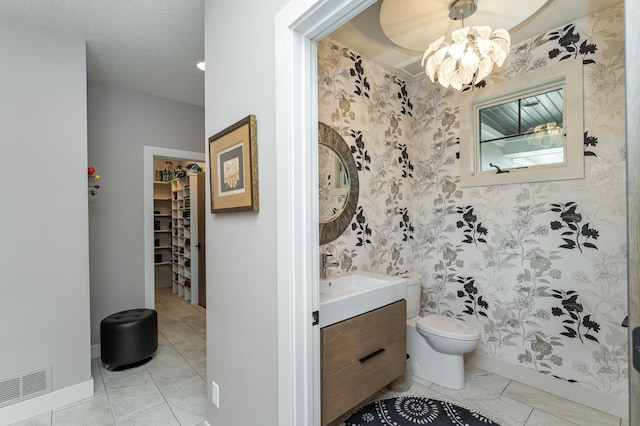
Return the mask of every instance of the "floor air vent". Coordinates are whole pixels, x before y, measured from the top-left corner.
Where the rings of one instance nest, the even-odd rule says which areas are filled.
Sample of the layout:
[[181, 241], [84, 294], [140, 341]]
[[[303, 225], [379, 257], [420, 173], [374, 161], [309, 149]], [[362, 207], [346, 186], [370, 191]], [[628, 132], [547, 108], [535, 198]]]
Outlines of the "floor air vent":
[[0, 379], [0, 407], [2, 407], [31, 398], [47, 393], [51, 392], [51, 366], [41, 368], [12, 376]]

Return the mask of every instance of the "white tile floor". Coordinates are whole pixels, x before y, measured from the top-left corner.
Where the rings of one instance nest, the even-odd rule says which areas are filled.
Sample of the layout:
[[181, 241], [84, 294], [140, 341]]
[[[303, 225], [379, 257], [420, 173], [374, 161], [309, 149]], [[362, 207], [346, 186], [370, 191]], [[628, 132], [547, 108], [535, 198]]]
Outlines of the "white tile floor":
[[98, 359], [92, 360], [92, 373], [95, 389], [94, 397], [17, 423], [21, 426], [85, 426], [113, 425], [150, 426], [192, 426], [200, 424], [206, 419], [206, 356], [205, 309], [197, 305], [191, 305], [172, 293], [170, 289], [158, 289], [156, 293], [156, 309], [158, 313], [158, 349], [152, 360], [143, 366], [123, 371], [108, 371]]
[[[587, 407], [497, 375], [473, 368], [468, 368], [466, 372], [467, 381], [465, 389], [459, 390], [452, 390], [415, 378], [412, 386], [406, 393], [423, 395], [455, 402], [470, 409], [474, 409], [496, 420], [505, 426], [604, 426], [627, 426], [629, 422], [597, 410]], [[397, 392], [384, 390], [385, 396], [395, 396]]]
[[[194, 426], [205, 421], [206, 405], [206, 377], [205, 310], [197, 305], [190, 305], [166, 289], [156, 291], [156, 308], [159, 318], [159, 346], [153, 360], [143, 366], [120, 372], [110, 372], [97, 360], [93, 360], [92, 371], [95, 384], [95, 395], [90, 399], [16, 423], [20, 426], [92, 426], [105, 425], [158, 426], [171, 425]], [[454, 391], [417, 379], [408, 392], [448, 400], [479, 411], [508, 426], [565, 426], [570, 425], [589, 426], [594, 425], [627, 426], [628, 422], [585, 406], [580, 405], [503, 377], [472, 368], [467, 371], [467, 385], [465, 389]]]

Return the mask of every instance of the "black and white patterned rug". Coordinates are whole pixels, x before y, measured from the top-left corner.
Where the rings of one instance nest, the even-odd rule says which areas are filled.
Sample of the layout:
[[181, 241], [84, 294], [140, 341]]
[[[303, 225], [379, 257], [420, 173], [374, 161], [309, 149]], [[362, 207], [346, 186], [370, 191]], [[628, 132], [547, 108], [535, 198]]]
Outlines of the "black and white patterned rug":
[[496, 421], [474, 411], [446, 401], [416, 395], [412, 396], [401, 396], [376, 400], [355, 410], [342, 422], [340, 426], [403, 426], [428, 425], [483, 426], [494, 425], [501, 426]]

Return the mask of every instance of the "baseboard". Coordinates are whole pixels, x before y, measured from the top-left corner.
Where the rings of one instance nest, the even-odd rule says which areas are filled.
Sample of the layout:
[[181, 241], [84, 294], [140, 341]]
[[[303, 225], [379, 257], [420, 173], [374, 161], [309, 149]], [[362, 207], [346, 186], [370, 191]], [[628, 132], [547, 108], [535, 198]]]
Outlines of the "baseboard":
[[101, 346], [100, 344], [96, 344], [91, 346], [91, 358], [93, 359], [100, 358], [101, 352]]
[[0, 426], [6, 426], [29, 418], [82, 400], [94, 396], [94, 381], [91, 379], [84, 382], [51, 392], [47, 394], [27, 400], [16, 403], [0, 409]]
[[465, 362], [480, 369], [497, 374], [566, 399], [598, 410], [623, 419], [629, 418], [628, 402], [583, 386], [563, 381], [544, 374], [494, 358], [476, 351], [465, 357]]

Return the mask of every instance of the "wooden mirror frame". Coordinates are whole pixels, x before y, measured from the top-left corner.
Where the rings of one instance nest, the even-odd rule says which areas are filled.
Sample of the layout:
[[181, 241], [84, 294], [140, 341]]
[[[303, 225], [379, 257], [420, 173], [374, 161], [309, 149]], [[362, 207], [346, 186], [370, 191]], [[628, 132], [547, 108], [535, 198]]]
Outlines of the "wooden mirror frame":
[[320, 244], [323, 245], [335, 240], [342, 234], [349, 225], [356, 211], [359, 194], [359, 183], [357, 167], [350, 148], [341, 136], [331, 127], [321, 122], [318, 122], [318, 143], [329, 147], [336, 153], [346, 168], [349, 179], [349, 190], [346, 201], [341, 211], [328, 221], [319, 223], [319, 230]]

